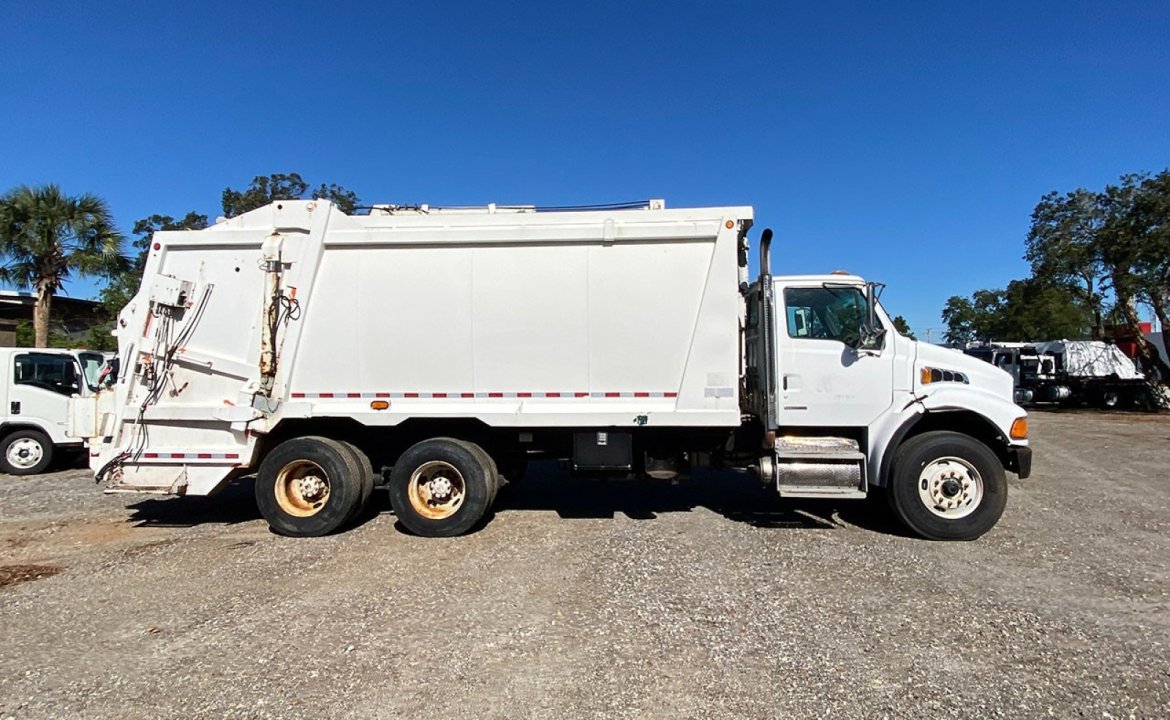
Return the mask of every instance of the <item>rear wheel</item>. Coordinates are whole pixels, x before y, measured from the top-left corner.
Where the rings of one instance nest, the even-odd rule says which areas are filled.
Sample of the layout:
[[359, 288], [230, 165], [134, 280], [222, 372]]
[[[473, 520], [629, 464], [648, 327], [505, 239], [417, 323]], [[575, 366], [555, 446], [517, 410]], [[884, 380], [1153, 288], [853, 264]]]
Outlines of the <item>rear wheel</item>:
[[410, 531], [420, 536], [443, 537], [460, 535], [471, 529], [483, 516], [494, 497], [497, 483], [491, 458], [474, 444], [449, 438], [436, 438], [417, 443], [402, 454], [393, 467], [389, 485], [391, 503], [400, 522]]
[[1122, 405], [1123, 398], [1122, 394], [1119, 390], [1111, 388], [1106, 388], [1098, 393], [1097, 398], [1097, 403], [1101, 408], [1108, 409], [1115, 409]]
[[49, 437], [39, 430], [27, 428], [17, 430], [6, 436], [0, 443], [0, 471], [13, 475], [30, 475], [44, 472], [52, 461], [54, 447]]
[[325, 437], [303, 437], [286, 441], [271, 451], [261, 465], [255, 484], [255, 495], [261, 513], [274, 531], [280, 534], [299, 537], [326, 535], [335, 531], [348, 522], [362, 505], [364, 493], [364, 470], [352, 446]]
[[898, 516], [909, 529], [926, 538], [940, 540], [970, 540], [980, 537], [995, 525], [1006, 507], [1007, 483], [1002, 465], [993, 452], [982, 443], [969, 436], [949, 431], [934, 431], [911, 438], [897, 449], [891, 478], [890, 501]]
[[366, 454], [356, 446], [348, 442], [340, 441], [341, 445], [353, 456], [359, 470], [359, 479], [361, 483], [361, 493], [359, 502], [354, 508], [350, 519], [355, 518], [363, 512], [368, 505], [373, 492], [375, 481], [375, 474], [371, 462]]

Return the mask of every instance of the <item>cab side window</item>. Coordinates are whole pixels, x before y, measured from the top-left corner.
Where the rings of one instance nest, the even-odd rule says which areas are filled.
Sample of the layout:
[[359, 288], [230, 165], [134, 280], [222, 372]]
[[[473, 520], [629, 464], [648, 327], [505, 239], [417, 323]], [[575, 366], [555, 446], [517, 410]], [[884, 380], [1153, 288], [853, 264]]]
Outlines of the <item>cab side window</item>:
[[850, 287], [811, 287], [807, 288], [788, 288], [784, 290], [788, 335], [793, 338], [821, 339], [848, 342], [857, 340], [860, 327], [868, 311], [865, 297], [858, 289]]
[[68, 396], [80, 391], [76, 364], [71, 356], [36, 353], [18, 354], [14, 360], [14, 384], [35, 387]]

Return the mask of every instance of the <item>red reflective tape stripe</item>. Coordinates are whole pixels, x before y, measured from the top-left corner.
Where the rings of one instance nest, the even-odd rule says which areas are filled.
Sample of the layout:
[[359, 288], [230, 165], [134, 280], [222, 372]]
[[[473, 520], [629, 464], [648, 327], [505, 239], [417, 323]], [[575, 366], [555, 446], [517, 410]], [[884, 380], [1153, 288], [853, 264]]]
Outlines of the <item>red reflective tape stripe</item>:
[[361, 398], [361, 393], [351, 393], [353, 392], [345, 394], [347, 398]]
[[374, 394], [378, 398], [387, 398], [391, 397], [391, 393], [387, 392], [378, 392]]
[[648, 392], [635, 392], [634, 395], [636, 397], [650, 397], [650, 393]]
[[559, 392], [548, 392], [544, 394], [547, 397], [553, 397], [557, 398], [561, 397], [562, 394]]
[[461, 399], [462, 398], [474, 398], [476, 394], [468, 392], [465, 392], [460, 394]]
[[431, 395], [435, 398], [447, 398], [448, 394], [444, 392], [436, 392]]
[[615, 397], [620, 397], [620, 392], [607, 392], [603, 395], [608, 398]]
[[300, 398], [304, 398], [306, 397], [305, 393], [301, 392], [295, 392], [293, 393], [292, 393], [291, 397], [295, 399]]
[[677, 397], [679, 393], [675, 392], [668, 392], [664, 394], [666, 395], [665, 396], [669, 398]]
[[516, 397], [523, 398], [530, 398], [532, 397], [532, 393], [530, 392], [518, 392]]
[[488, 395], [489, 398], [503, 398], [504, 394], [500, 392], [489, 392]]
[[582, 397], [588, 397], [590, 393], [586, 392], [576, 392], [575, 391], [574, 396], [579, 398]]
[[418, 398], [420, 394], [416, 393], [412, 393], [408, 392], [404, 394], [404, 398]]
[[318, 394], [318, 397], [323, 398], [332, 398], [334, 397], [334, 393], [330, 392], [324, 392]]
[[144, 452], [143, 457], [147, 459], [156, 459], [159, 457], [158, 453], [145, 453]]
[[196, 453], [196, 458], [201, 459], [212, 459], [213, 455], [210, 453], [198, 453], [197, 455]]
[[239, 459], [239, 456], [240, 457], [238, 453], [230, 453], [225, 455], [226, 460], [227, 459]]

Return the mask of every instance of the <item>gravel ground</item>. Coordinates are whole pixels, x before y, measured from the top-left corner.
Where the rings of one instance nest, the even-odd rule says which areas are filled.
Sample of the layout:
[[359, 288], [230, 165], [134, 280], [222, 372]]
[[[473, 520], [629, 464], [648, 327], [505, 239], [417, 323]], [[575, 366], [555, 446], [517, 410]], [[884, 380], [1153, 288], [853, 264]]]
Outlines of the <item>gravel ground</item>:
[[337, 536], [304, 541], [270, 535], [244, 485], [214, 499], [103, 495], [84, 470], [30, 478], [0, 477], [0, 717], [381, 717], [516, 718], [865, 717], [1170, 717], [1170, 416], [1034, 413], [1036, 473], [1029, 481], [1012, 481], [1008, 511], [994, 532], [974, 543], [933, 543], [907, 537], [874, 504], [778, 501], [743, 477], [728, 474], [669, 485], [569, 480], [553, 467], [535, 467], [523, 485], [504, 490], [496, 516], [478, 533], [450, 540], [419, 539], [400, 532], [382, 494], [360, 526]]

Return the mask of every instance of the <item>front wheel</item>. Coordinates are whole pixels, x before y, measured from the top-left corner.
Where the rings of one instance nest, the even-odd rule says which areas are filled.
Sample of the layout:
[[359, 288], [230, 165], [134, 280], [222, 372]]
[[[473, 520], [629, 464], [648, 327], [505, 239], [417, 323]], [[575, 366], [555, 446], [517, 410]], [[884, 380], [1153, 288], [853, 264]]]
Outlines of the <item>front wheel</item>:
[[1002, 464], [987, 446], [970, 436], [948, 431], [934, 431], [913, 437], [897, 449], [891, 479], [890, 500], [898, 516], [908, 528], [925, 538], [939, 540], [974, 540], [990, 530], [998, 521], [1006, 507], [1007, 483]]
[[0, 441], [0, 471], [13, 475], [28, 475], [39, 474], [47, 469], [52, 460], [54, 446], [48, 436], [38, 430], [27, 428], [14, 431]]

